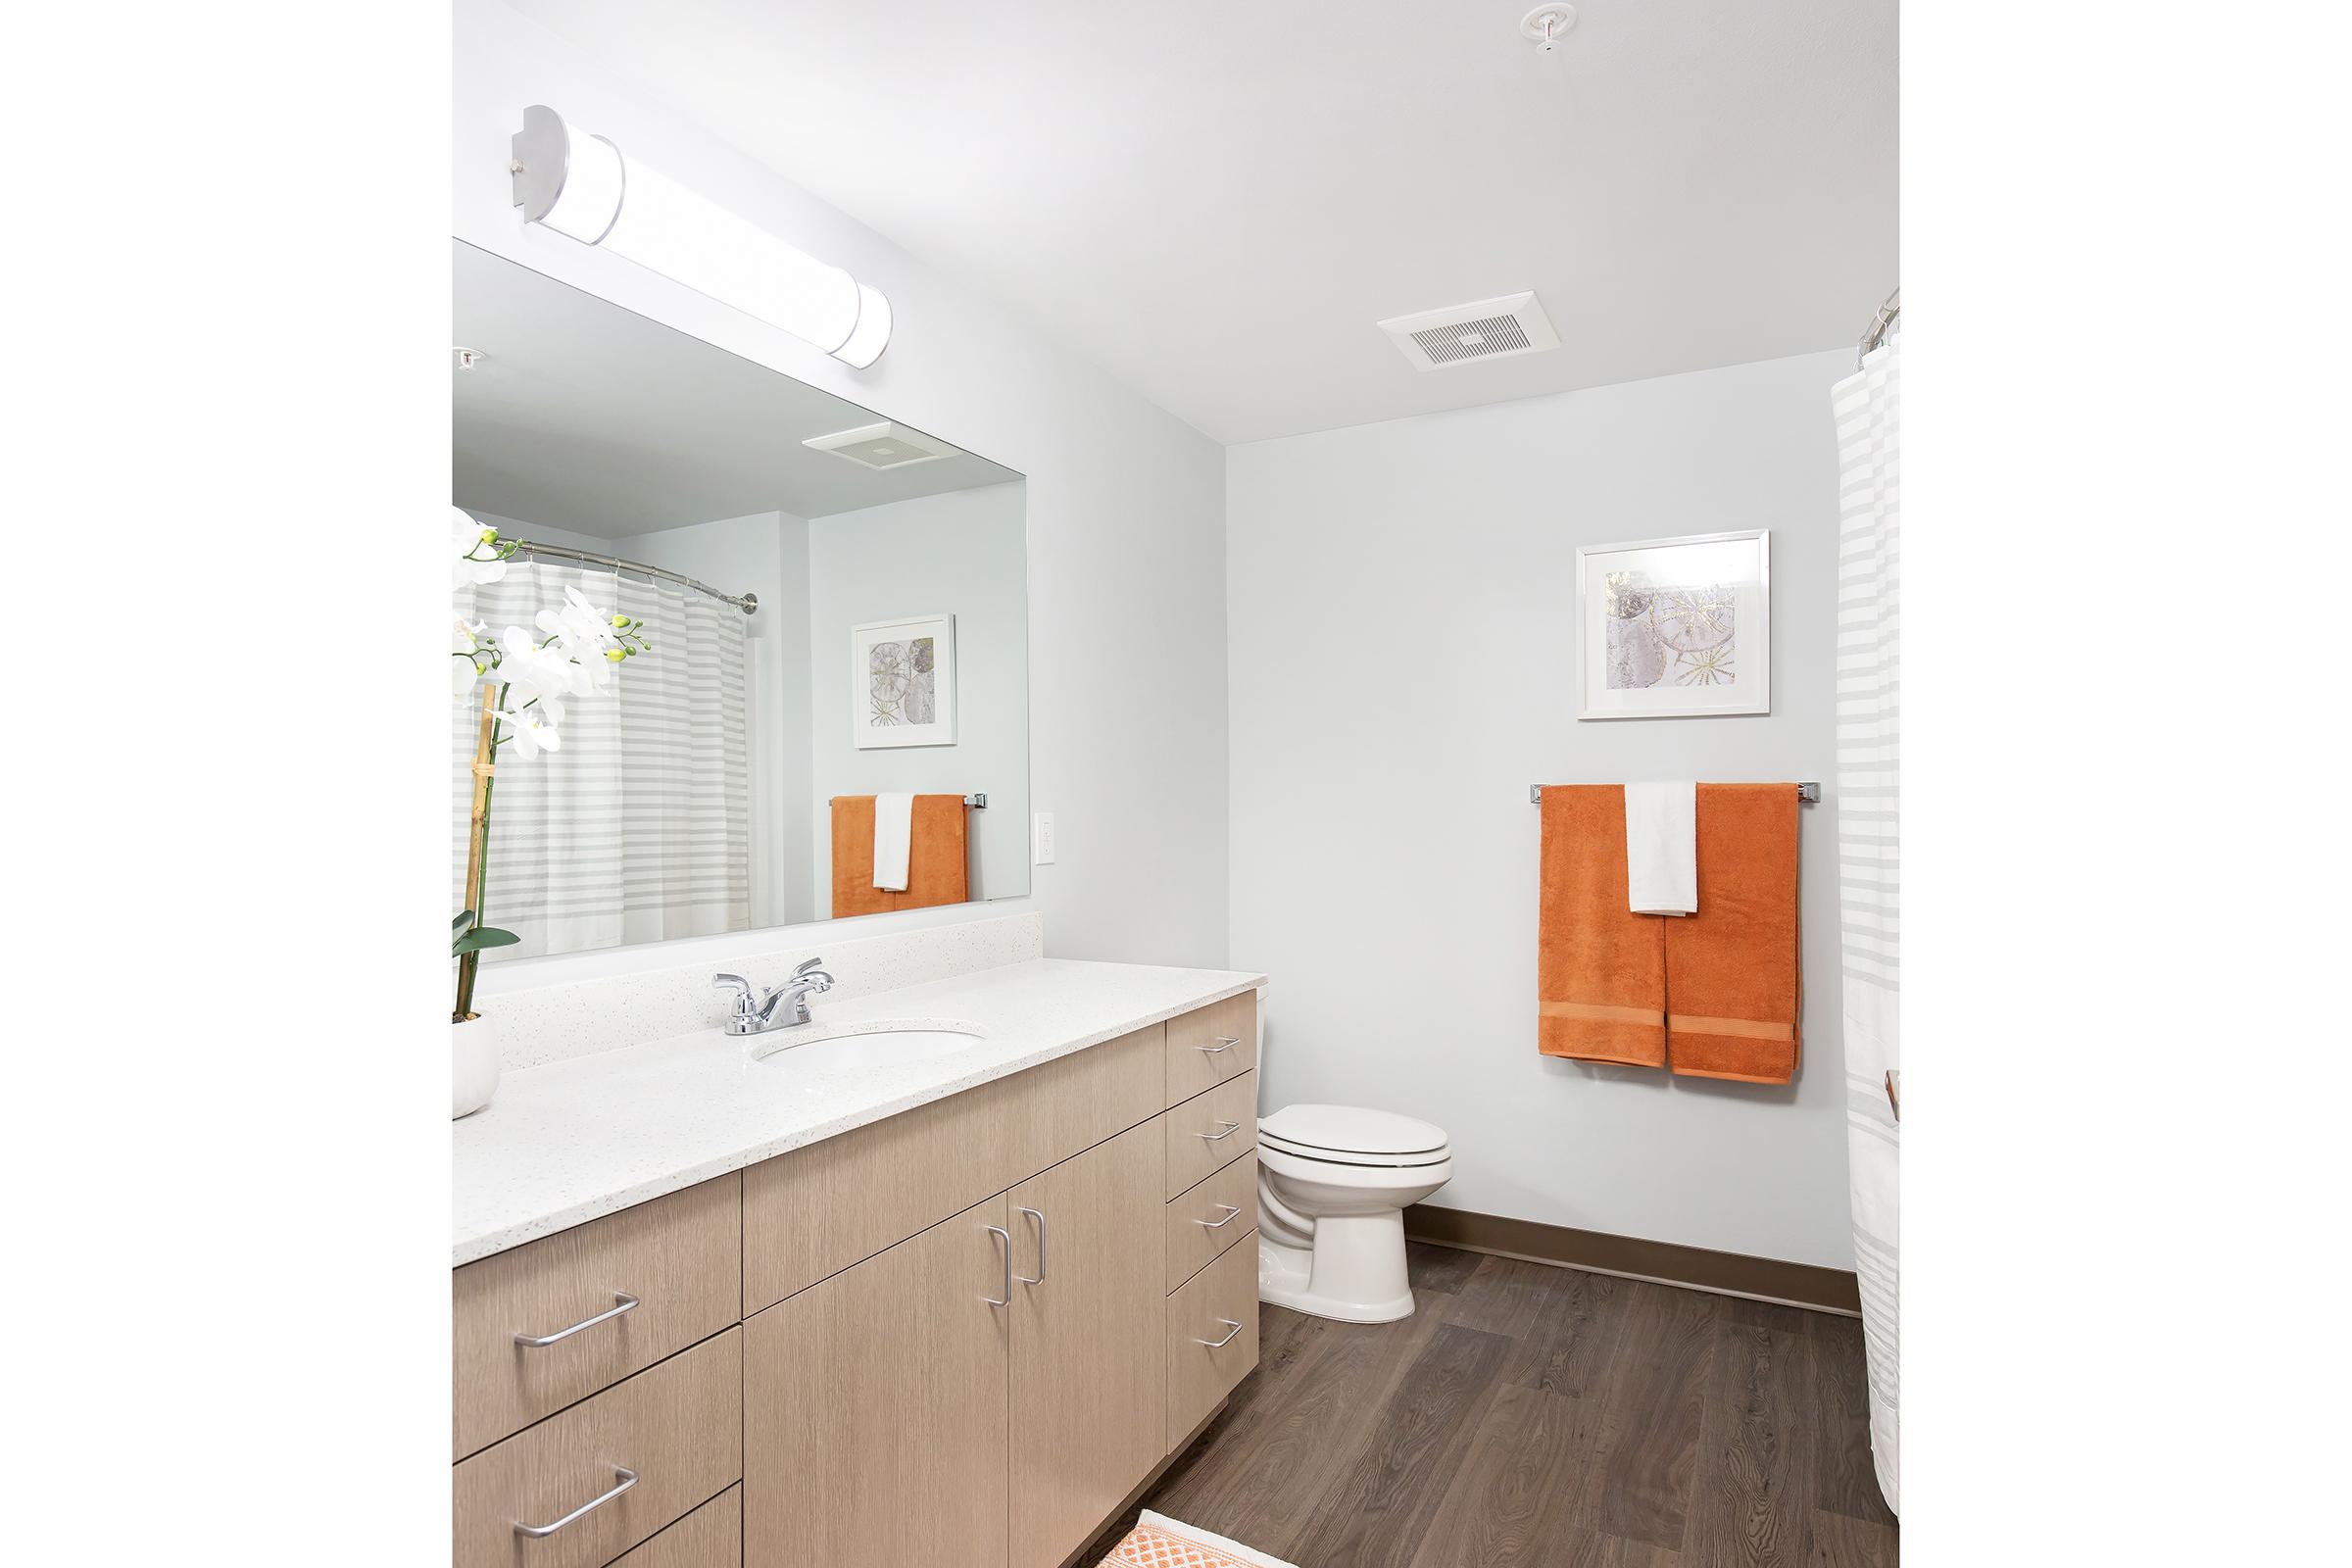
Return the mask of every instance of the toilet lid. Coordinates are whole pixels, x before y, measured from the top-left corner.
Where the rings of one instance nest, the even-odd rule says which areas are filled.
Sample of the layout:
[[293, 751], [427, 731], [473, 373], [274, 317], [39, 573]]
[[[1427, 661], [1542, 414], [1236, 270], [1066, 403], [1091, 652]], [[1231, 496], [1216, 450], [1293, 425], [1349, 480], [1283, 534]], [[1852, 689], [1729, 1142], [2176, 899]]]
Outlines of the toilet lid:
[[1309, 1103], [1290, 1105], [1260, 1119], [1259, 1138], [1277, 1148], [1288, 1147], [1309, 1154], [1320, 1152], [1342, 1154], [1376, 1155], [1432, 1154], [1446, 1149], [1446, 1134], [1435, 1125], [1405, 1115], [1352, 1106]]

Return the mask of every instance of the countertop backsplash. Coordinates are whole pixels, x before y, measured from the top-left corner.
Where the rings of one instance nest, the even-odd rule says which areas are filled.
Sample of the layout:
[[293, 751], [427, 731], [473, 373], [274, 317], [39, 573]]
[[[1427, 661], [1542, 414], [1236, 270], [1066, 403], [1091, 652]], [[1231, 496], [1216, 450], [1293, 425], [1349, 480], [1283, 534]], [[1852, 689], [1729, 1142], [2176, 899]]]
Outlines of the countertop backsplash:
[[1043, 957], [1042, 914], [1025, 912], [845, 939], [809, 941], [805, 928], [791, 932], [794, 944], [715, 963], [710, 960], [505, 992], [483, 998], [479, 1023], [497, 1044], [502, 1070], [510, 1072], [717, 1026], [727, 1014], [727, 998], [711, 985], [715, 972], [738, 972], [762, 989], [783, 983], [801, 962], [819, 956], [838, 983], [826, 996], [837, 1002]]

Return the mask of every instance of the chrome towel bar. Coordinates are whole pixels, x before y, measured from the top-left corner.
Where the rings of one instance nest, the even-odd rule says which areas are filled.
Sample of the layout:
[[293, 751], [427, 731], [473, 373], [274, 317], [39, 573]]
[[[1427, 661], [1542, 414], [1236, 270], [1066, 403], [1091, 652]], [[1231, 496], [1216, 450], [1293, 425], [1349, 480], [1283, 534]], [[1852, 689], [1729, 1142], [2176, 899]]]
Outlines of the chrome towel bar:
[[[1821, 798], [1821, 787], [1819, 782], [1799, 782], [1795, 786], [1800, 804], [1818, 804]], [[1541, 794], [1544, 786], [1539, 784], [1529, 786], [1529, 797], [1531, 804], [1541, 804]]]

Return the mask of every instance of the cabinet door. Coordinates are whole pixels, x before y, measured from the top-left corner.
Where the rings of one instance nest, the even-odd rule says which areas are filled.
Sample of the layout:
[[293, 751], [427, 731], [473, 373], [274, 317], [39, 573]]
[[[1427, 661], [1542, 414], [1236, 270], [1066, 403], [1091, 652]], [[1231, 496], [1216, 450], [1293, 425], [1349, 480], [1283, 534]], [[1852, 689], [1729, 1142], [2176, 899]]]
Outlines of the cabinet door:
[[896, 1568], [931, 1562], [1003, 1568], [1006, 1538], [1007, 1389], [1013, 1307], [989, 1304], [1004, 1297], [1013, 1255], [990, 1227], [1004, 1227], [1006, 1205], [1002, 1197], [983, 1202], [761, 1311], [746, 1322], [745, 1553], [748, 1568], [822, 1563], [831, 1568]]
[[1053, 1568], [1085, 1543], [1165, 1454], [1164, 1300], [1162, 1132], [1156, 1121], [1139, 1126], [1024, 1183], [1008, 1196], [1017, 1276], [1013, 1316], [1010, 1568]]

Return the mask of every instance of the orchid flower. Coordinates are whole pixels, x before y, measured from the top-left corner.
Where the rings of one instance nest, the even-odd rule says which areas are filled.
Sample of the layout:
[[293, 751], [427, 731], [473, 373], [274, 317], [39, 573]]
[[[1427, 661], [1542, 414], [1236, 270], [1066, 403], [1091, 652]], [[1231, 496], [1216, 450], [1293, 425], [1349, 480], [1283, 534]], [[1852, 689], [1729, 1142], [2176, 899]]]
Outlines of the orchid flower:
[[495, 528], [480, 522], [461, 509], [453, 507], [453, 581], [458, 586], [484, 585], [500, 581], [506, 573], [506, 557], [514, 552], [512, 547], [502, 544]]
[[560, 609], [541, 610], [535, 622], [550, 642], [585, 668], [587, 686], [602, 690], [609, 682], [610, 667], [647, 648], [640, 635], [644, 623], [624, 614], [606, 612], [572, 587], [565, 587], [565, 604]]
[[565, 604], [559, 610], [541, 610], [536, 618], [539, 629], [554, 638], [575, 657], [618, 645], [617, 629], [626, 624], [626, 617], [609, 615], [586, 599], [575, 586], [565, 586]]
[[589, 669], [554, 647], [538, 642], [523, 627], [509, 625], [499, 639], [498, 670], [501, 681], [521, 694], [517, 705], [530, 699], [584, 695], [593, 688]]
[[561, 738], [557, 728], [562, 716], [561, 705], [550, 699], [543, 698], [528, 706], [514, 710], [494, 710], [498, 719], [507, 726], [506, 738], [517, 745], [524, 759], [534, 758], [543, 753], [560, 750]]
[[481, 636], [487, 627], [481, 622], [467, 622], [461, 617], [455, 623], [455, 634], [452, 652], [453, 686], [455, 695], [461, 699], [468, 697], [483, 677], [485, 667], [493, 661], [493, 654], [484, 648]]

